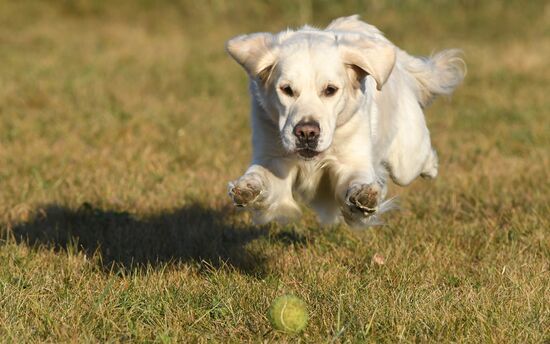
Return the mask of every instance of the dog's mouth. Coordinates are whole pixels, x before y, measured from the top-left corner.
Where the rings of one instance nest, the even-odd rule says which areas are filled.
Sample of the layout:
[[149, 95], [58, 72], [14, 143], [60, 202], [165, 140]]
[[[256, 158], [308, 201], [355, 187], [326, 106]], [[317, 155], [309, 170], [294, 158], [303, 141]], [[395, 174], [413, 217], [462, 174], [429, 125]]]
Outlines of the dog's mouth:
[[300, 149], [299, 149], [295, 152], [299, 155], [298, 156], [306, 160], [309, 160], [314, 158], [322, 152], [320, 152], [307, 148], [302, 148]]

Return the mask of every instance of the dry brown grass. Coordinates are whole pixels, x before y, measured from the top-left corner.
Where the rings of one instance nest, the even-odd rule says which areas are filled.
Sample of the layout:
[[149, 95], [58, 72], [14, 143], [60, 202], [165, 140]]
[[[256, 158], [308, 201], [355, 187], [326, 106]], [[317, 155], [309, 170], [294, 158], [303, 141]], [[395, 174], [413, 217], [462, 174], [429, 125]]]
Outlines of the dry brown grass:
[[[549, 6], [542, 2], [432, 2], [406, 1], [397, 7], [386, 1], [303, 2], [251, 3], [243, 7], [221, 1], [119, 2], [114, 6], [98, 1], [53, 1], [49, 3], [0, 1], [0, 229], [0, 340], [8, 342], [190, 342], [194, 341], [357, 342], [550, 342], [550, 157], [549, 90], [550, 71]], [[357, 233], [343, 227], [320, 229], [309, 211], [301, 222], [287, 226], [253, 227], [246, 215], [234, 212], [226, 195], [226, 182], [242, 173], [249, 157], [248, 100], [245, 75], [222, 51], [225, 39], [245, 31], [276, 30], [308, 21], [323, 26], [333, 17], [357, 12], [387, 33], [397, 44], [419, 55], [447, 47], [463, 47], [468, 65], [468, 79], [451, 100], [438, 99], [427, 115], [433, 139], [441, 158], [441, 174], [434, 182], [418, 181], [408, 188], [392, 188], [391, 193], [399, 196], [403, 209], [388, 216], [386, 225]], [[293, 337], [271, 331], [265, 314], [270, 301], [282, 293], [296, 293], [309, 303], [311, 323], [303, 334]], [[383, 266], [372, 261], [376, 253], [386, 258]]]

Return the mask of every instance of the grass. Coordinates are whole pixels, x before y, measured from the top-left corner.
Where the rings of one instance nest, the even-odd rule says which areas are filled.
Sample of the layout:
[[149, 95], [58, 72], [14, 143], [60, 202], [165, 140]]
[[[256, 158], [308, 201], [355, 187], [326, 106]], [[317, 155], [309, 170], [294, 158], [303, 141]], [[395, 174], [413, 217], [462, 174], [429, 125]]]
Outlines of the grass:
[[[0, 342], [460, 342], [550, 342], [550, 132], [549, 111], [550, 7], [543, 1], [430, 1], [362, 1], [253, 2], [237, 6], [225, 1], [122, 1], [110, 6], [104, 1], [0, 2]], [[226, 182], [242, 174], [250, 155], [246, 75], [223, 52], [224, 40], [239, 33], [280, 29], [309, 22], [321, 26], [336, 16], [358, 13], [387, 33], [391, 40], [411, 52], [422, 55], [446, 47], [464, 48], [468, 69], [467, 80], [451, 100], [440, 99], [426, 112], [432, 137], [441, 157], [440, 176], [434, 182], [418, 181], [408, 188], [392, 188], [391, 194], [399, 196], [403, 209], [386, 217], [386, 225], [355, 233], [344, 227], [320, 228], [307, 210], [302, 221], [289, 225], [253, 226], [246, 214], [235, 212], [226, 194]], [[272, 331], [265, 314], [272, 299], [286, 292], [301, 296], [309, 305], [310, 325], [300, 336], [290, 336]], [[385, 257], [384, 266], [371, 261], [375, 254]]]

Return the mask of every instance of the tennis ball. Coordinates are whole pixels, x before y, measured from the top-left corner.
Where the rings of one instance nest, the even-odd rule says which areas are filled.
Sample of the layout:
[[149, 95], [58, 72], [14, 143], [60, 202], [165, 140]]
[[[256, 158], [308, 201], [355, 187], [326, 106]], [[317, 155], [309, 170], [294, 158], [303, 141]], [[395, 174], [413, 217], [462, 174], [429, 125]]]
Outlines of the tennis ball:
[[278, 330], [289, 333], [297, 333], [303, 330], [307, 325], [308, 317], [307, 306], [305, 302], [299, 298], [293, 295], [284, 295], [275, 299], [272, 303], [269, 309], [269, 317], [273, 327]]

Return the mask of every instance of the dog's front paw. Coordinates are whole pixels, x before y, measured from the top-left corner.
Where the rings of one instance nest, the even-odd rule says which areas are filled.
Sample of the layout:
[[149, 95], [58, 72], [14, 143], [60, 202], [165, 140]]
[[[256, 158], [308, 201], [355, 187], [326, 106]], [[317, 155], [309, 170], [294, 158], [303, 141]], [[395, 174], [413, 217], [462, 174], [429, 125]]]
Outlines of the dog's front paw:
[[381, 192], [380, 188], [378, 184], [374, 183], [375, 184], [367, 184], [357, 185], [350, 188], [347, 193], [346, 200], [347, 205], [352, 208], [351, 211], [357, 211], [361, 212], [365, 215], [369, 215], [374, 213], [378, 210], [378, 206]]
[[239, 207], [246, 207], [258, 203], [261, 197], [262, 191], [264, 190], [262, 181], [261, 181], [260, 177], [252, 174], [248, 174], [243, 176], [237, 180], [229, 183], [228, 187], [228, 191], [229, 195], [232, 199], [235, 205]]
[[379, 224], [378, 216], [379, 210], [379, 206], [382, 196], [382, 189], [378, 183], [374, 183], [372, 184], [357, 184], [350, 187], [347, 192], [344, 204], [342, 208], [342, 215], [347, 224], [353, 227], [362, 227]]

